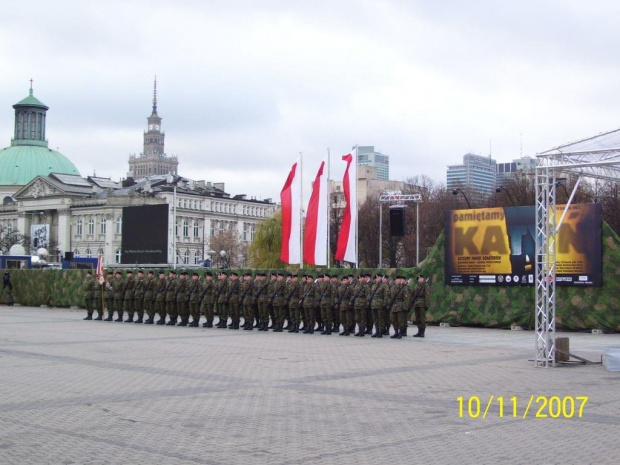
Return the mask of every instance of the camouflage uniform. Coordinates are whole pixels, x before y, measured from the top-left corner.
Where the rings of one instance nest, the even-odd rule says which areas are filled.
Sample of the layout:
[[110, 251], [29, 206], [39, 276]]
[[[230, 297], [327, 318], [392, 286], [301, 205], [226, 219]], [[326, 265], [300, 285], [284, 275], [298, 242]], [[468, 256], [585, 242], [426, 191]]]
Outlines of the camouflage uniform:
[[319, 283], [318, 290], [318, 303], [320, 308], [322, 320], [324, 325], [321, 334], [330, 335], [332, 331], [333, 322], [332, 305], [332, 285], [330, 281], [323, 281]]
[[259, 331], [267, 331], [269, 324], [269, 302], [270, 298], [269, 291], [269, 283], [265, 279], [266, 275], [261, 273], [261, 279], [255, 283], [255, 298], [257, 302], [258, 306], [259, 315], [260, 323]]
[[94, 320], [103, 320], [103, 314], [104, 306], [102, 298], [102, 287], [98, 280], [99, 279], [94, 279], [94, 290], [93, 307], [97, 312], [97, 316]]
[[176, 278], [176, 272], [169, 272], [168, 282], [166, 288], [165, 300], [166, 306], [166, 313], [170, 319], [166, 325], [176, 325], [176, 323], [178, 316], [176, 304], [176, 296], [178, 288], [178, 281]]
[[369, 288], [364, 279], [360, 279], [354, 287], [352, 291], [351, 303], [355, 312], [355, 318], [358, 325], [358, 332], [355, 336], [363, 337], [366, 332], [366, 323], [367, 325], [366, 317], [368, 304], [367, 299], [369, 296], [368, 292]]
[[202, 291], [202, 285], [200, 281], [198, 273], [192, 273], [192, 279], [189, 284], [189, 313], [192, 318], [192, 320], [189, 326], [198, 327], [201, 315], [200, 308], [201, 299]]
[[227, 294], [228, 282], [227, 275], [223, 274], [224, 278], [217, 281], [216, 285], [217, 311], [219, 318], [218, 328], [226, 328], [228, 323], [228, 313]]
[[154, 278], [154, 273], [151, 271], [149, 271], [148, 276], [145, 282], [144, 289], [144, 304], [148, 318], [146, 321], [147, 324], [154, 324], [155, 308], [156, 293], [157, 287], [157, 282]]
[[236, 274], [233, 273], [226, 291], [226, 300], [230, 316], [231, 316], [231, 325], [228, 327], [231, 329], [239, 329], [240, 319], [240, 315], [239, 311], [241, 294], [240, 293], [240, 283], [238, 279]]
[[301, 291], [302, 285], [297, 280], [297, 275], [288, 283], [287, 290], [287, 299], [290, 318], [289, 327], [288, 332], [299, 333], [300, 313], [299, 302], [301, 295]]
[[[284, 307], [286, 304], [285, 300], [286, 296], [286, 283], [283, 278], [282, 280], [278, 279], [273, 286], [273, 289], [270, 300], [273, 308], [274, 320], [273, 324], [274, 328], [274, 332], [283, 332], [284, 314]], [[281, 274], [277, 276], [280, 278]]]
[[83, 292], [84, 304], [87, 311], [87, 315], [86, 320], [92, 320], [93, 311], [94, 289], [94, 285], [95, 281], [89, 273], [83, 282], [82, 286]]
[[350, 336], [351, 328], [355, 326], [350, 300], [352, 296], [351, 292], [352, 288], [347, 279], [345, 279], [338, 289], [338, 296], [336, 304], [340, 314], [340, 320], [343, 326], [342, 336]]
[[165, 277], [163, 272], [159, 274], [159, 276], [155, 288], [155, 312], [159, 315], [159, 319], [157, 322], [158, 325], [163, 325], [166, 321], [166, 301], [167, 288], [169, 284]]
[[106, 305], [108, 316], [104, 321], [112, 321], [114, 312], [114, 290], [113, 285], [114, 279], [112, 273], [108, 273], [105, 284], [105, 297]]
[[127, 313], [128, 317], [124, 322], [133, 322], [134, 310], [135, 312], [134, 303], [134, 295], [136, 283], [136, 280], [133, 279], [133, 273], [130, 271], [128, 271], [128, 275], [125, 284], [123, 300], [123, 310]]
[[117, 313], [117, 317], [116, 322], [122, 322], [123, 314], [123, 302], [125, 283], [120, 272], [117, 272], [115, 278], [113, 282], [114, 294], [114, 309]]
[[[241, 291], [241, 296], [240, 300], [243, 308], [244, 324], [243, 326], [244, 330], [253, 330], [254, 318], [253, 310], [254, 290], [254, 283], [251, 277], [251, 275], [244, 275], [244, 281], [241, 284], [240, 293]], [[245, 279], [246, 276], [249, 276], [249, 279]]]
[[179, 326], [187, 326], [189, 318], [188, 304], [189, 296], [189, 282], [187, 278], [187, 272], [182, 272], [179, 279], [175, 296], [176, 300], [176, 306], [177, 314], [180, 318]]
[[305, 317], [305, 323], [306, 327], [303, 332], [309, 334], [313, 334], [316, 321], [315, 310], [315, 300], [318, 295], [318, 290], [316, 285], [311, 281], [312, 277], [309, 276], [304, 289], [301, 299]]
[[382, 338], [385, 326], [390, 323], [385, 321], [384, 308], [387, 303], [386, 301], [389, 296], [389, 290], [386, 284], [383, 283], [381, 279], [380, 279], [372, 284], [371, 291], [371, 296], [370, 307], [371, 307], [375, 324], [375, 334], [371, 337]]
[[[430, 288], [427, 282], [418, 282], [418, 283], [414, 292], [415, 299], [413, 303], [416, 323], [418, 331], [413, 337], [424, 337], [426, 325], [426, 313], [430, 305]], [[418, 276], [419, 279], [424, 277]]]
[[139, 271], [137, 279], [135, 280], [134, 301], [134, 308], [137, 314], [138, 318], [135, 323], [143, 323], [144, 312], [145, 294], [145, 287], [146, 283], [142, 271]]
[[390, 302], [392, 305], [390, 310], [392, 319], [392, 324], [395, 330], [395, 334], [391, 338], [400, 338], [406, 334], [406, 328], [407, 304], [410, 298], [409, 287], [405, 282], [395, 284], [391, 290]]
[[202, 303], [201, 301], [202, 310], [206, 318], [206, 322], [203, 325], [203, 327], [213, 327], [214, 313], [214, 307], [215, 285], [214, 281], [210, 275], [205, 274], [205, 280], [202, 285], [201, 297]]

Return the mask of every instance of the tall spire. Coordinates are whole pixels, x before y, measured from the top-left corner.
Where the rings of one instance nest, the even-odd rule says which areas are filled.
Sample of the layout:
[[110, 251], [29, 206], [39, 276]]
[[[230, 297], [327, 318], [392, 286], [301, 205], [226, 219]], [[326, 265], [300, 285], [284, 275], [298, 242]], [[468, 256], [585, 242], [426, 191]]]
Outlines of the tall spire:
[[153, 102], [153, 113], [157, 114], [157, 87], [156, 74], [155, 76], [154, 83]]

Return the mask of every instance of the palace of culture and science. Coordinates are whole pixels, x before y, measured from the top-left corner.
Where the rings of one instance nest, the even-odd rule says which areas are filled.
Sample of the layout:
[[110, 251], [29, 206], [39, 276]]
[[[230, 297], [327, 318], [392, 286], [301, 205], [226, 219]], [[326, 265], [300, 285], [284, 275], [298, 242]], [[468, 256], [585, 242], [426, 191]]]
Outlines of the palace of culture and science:
[[152, 112], [147, 119], [147, 129], [144, 133], [143, 154], [129, 156], [128, 178], [120, 182], [96, 176], [81, 176], [74, 164], [61, 153], [49, 149], [45, 133], [45, 123], [48, 107], [34, 96], [32, 86], [28, 96], [13, 106], [15, 110], [15, 125], [10, 147], [0, 150], [0, 195], [3, 200], [0, 210], [0, 237], [20, 233], [30, 237], [31, 241], [30, 253], [34, 254], [40, 246], [49, 250], [49, 261], [57, 261], [69, 251], [75, 256], [94, 257], [103, 254], [105, 266], [123, 263], [123, 208], [130, 207], [169, 204], [168, 215], [167, 263], [183, 265], [196, 265], [210, 258], [213, 252], [209, 242], [222, 231], [235, 230], [240, 240], [247, 243], [253, 240], [257, 224], [276, 210], [277, 206], [269, 199], [262, 200], [248, 199], [245, 194], [232, 196], [224, 191], [224, 184], [192, 180], [178, 175], [179, 158], [165, 154], [164, 146], [165, 135], [161, 126], [162, 119], [157, 112], [157, 96], [155, 83]]

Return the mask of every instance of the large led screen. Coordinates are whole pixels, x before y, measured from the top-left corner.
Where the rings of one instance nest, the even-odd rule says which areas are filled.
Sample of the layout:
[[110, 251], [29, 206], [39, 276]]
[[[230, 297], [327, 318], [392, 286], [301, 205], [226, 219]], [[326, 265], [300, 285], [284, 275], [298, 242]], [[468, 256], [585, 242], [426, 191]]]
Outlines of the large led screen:
[[167, 263], [168, 217], [168, 204], [128, 207], [123, 207], [122, 230], [121, 263], [126, 264], [156, 264]]

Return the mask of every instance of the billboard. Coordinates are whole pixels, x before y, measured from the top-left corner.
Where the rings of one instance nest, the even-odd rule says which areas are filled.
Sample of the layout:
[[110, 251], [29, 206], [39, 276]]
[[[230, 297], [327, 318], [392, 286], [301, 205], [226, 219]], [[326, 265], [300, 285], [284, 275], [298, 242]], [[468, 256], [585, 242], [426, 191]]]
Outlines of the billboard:
[[31, 232], [31, 248], [34, 253], [40, 248], [49, 248], [50, 228], [50, 224], [32, 224], [30, 234]]
[[[445, 280], [446, 285], [533, 285], [535, 280], [536, 231], [534, 206], [519, 207], [504, 207], [447, 211], [446, 218]], [[576, 204], [570, 206], [556, 237], [556, 284], [574, 286], [602, 286], [602, 210], [600, 204]], [[560, 219], [565, 205], [557, 205], [556, 210], [556, 223]]]
[[128, 207], [123, 207], [122, 226], [121, 264], [152, 264], [167, 263], [168, 219], [168, 204]]

